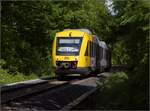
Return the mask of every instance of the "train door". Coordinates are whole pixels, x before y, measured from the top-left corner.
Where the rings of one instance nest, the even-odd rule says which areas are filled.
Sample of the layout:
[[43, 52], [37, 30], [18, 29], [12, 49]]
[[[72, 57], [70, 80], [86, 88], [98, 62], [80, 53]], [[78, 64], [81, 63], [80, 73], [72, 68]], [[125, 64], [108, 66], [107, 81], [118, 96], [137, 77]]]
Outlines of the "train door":
[[90, 65], [90, 42], [88, 41], [87, 43], [85, 55], [86, 65], [89, 69]]
[[96, 59], [95, 54], [96, 50], [95, 46], [93, 42], [90, 42], [90, 57], [91, 61], [90, 59], [91, 65], [91, 70], [94, 71], [96, 70]]
[[95, 51], [96, 61], [96, 69], [99, 70], [100, 70], [100, 49], [99, 45], [95, 44], [95, 48], [96, 52]]
[[103, 70], [103, 66], [102, 62], [103, 58], [103, 49], [100, 45], [99, 49], [100, 57], [99, 63], [100, 65], [100, 72], [104, 71]]

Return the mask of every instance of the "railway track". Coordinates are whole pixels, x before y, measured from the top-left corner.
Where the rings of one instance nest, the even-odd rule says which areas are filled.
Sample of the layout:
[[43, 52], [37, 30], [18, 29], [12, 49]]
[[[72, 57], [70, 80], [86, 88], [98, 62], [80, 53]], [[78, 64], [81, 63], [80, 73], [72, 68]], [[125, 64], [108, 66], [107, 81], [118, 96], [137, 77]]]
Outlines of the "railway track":
[[[1, 89], [1, 102], [2, 104], [13, 100], [17, 98], [32, 94], [42, 91], [46, 90], [46, 89], [55, 87], [55, 86], [59, 85], [59, 83], [57, 84], [53, 84], [53, 81], [57, 80], [54, 78], [49, 78], [49, 80], [45, 79], [39, 79], [33, 80], [22, 82], [15, 83], [2, 86]], [[66, 82], [62, 82], [63, 85], [63, 83], [65, 84]]]
[[[104, 75], [102, 73], [100, 77], [92, 77], [86, 78], [74, 79], [70, 81], [58, 81], [55, 79], [47, 80], [43, 80], [37, 83], [32, 81], [33, 82], [28, 83], [28, 81], [25, 85], [25, 83], [19, 86], [18, 87], [14, 86], [9, 89], [10, 88], [2, 88], [1, 98], [2, 102], [1, 109], [3, 111], [10, 111], [14, 110], [19, 111], [21, 110], [26, 111], [37, 110], [35, 111], [48, 110], [68, 110], [70, 109], [81, 102], [84, 99], [94, 92], [96, 91], [97, 87], [96, 88], [97, 84], [96, 82]], [[109, 73], [105, 73], [106, 77], [110, 74]]]

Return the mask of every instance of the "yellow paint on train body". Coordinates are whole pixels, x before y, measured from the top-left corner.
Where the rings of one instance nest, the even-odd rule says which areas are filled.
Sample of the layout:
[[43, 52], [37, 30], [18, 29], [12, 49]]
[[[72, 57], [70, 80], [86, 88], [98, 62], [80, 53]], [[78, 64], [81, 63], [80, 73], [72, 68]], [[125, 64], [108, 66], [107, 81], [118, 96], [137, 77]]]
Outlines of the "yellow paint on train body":
[[[82, 68], [83, 66], [83, 68], [86, 67], [90, 67], [90, 56], [85, 56], [86, 49], [88, 41], [92, 41], [92, 36], [85, 32], [83, 32], [79, 30], [64, 30], [64, 31], [56, 33], [55, 40], [54, 38], [52, 49], [52, 62], [54, 67], [56, 67], [56, 61], [78, 61], [77, 66], [78, 67]], [[81, 37], [82, 39], [82, 41], [79, 54], [80, 55], [74, 56], [58, 55], [56, 55], [56, 48], [57, 48], [56, 46], [57, 42], [56, 42], [58, 38], [63, 38], [61, 37], [68, 38], [74, 38]], [[90, 53], [90, 51], [87, 52]], [[88, 50], [90, 50], [89, 48]]]
[[55, 74], [59, 76], [63, 76], [67, 74], [89, 74], [93, 72], [98, 72], [96, 73], [102, 72], [106, 69], [107, 69], [111, 67], [111, 55], [105, 42], [99, 40], [99, 37], [95, 36], [97, 35], [92, 35], [92, 33], [87, 29], [68, 29], [60, 32], [57, 32], [52, 45], [52, 64], [54, 68], [55, 72]]

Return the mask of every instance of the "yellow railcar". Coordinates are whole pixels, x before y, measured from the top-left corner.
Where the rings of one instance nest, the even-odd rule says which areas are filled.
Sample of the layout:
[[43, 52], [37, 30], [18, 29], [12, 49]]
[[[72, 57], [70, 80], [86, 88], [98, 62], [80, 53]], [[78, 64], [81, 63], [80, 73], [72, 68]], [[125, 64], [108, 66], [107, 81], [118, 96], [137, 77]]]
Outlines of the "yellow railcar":
[[55, 70], [56, 75], [59, 76], [64, 76], [67, 74], [88, 74], [95, 71], [99, 71], [100, 72], [109, 67], [110, 67], [110, 61], [108, 63], [108, 59], [109, 61], [110, 59], [110, 55], [108, 55], [108, 49], [105, 43], [100, 41], [99, 40], [97, 36], [92, 35], [90, 31], [86, 29], [69, 29], [56, 33], [56, 35], [53, 42], [52, 51], [52, 63]]

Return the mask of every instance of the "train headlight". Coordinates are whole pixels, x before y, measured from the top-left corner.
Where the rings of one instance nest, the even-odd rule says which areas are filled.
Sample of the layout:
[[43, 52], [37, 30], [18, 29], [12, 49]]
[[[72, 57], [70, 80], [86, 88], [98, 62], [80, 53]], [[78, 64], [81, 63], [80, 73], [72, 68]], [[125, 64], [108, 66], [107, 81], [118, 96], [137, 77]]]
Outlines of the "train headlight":
[[69, 63], [65, 63], [64, 66], [64, 68], [69, 68], [70, 67]]
[[72, 68], [76, 68], [77, 66], [77, 62], [75, 61], [73, 62], [72, 63]]
[[62, 63], [58, 61], [56, 61], [56, 67], [58, 68], [62, 68]]

